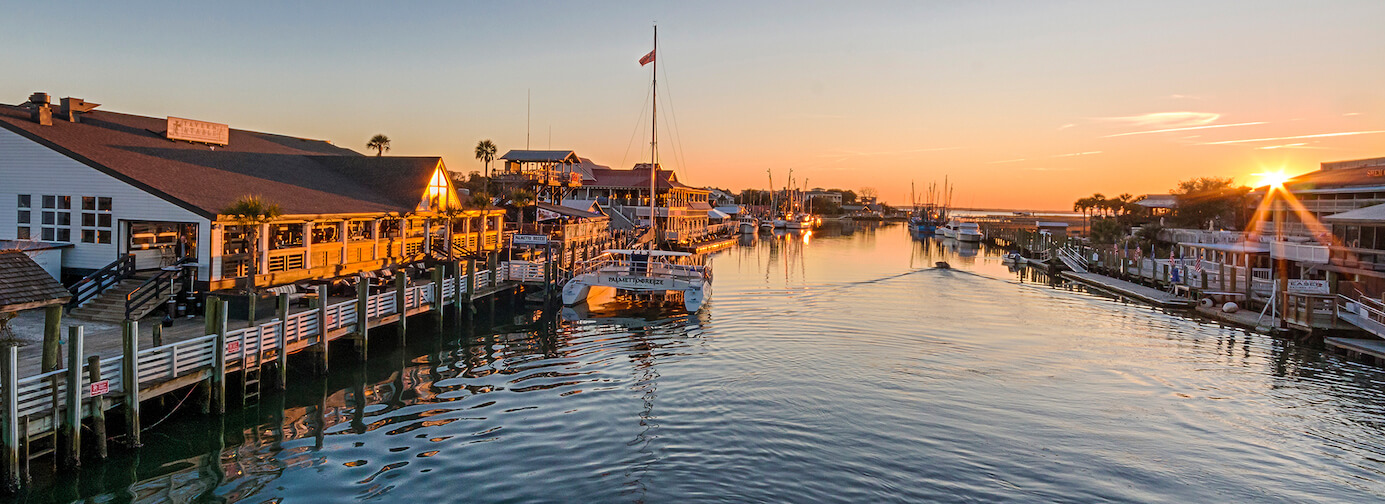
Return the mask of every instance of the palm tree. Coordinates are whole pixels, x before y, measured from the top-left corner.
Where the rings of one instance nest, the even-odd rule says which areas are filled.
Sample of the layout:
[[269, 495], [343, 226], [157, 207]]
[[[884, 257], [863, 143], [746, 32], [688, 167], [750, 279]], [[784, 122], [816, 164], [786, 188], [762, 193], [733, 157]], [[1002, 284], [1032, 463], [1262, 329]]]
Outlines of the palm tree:
[[524, 213], [527, 206], [534, 203], [535, 199], [535, 195], [527, 190], [519, 189], [510, 194], [510, 198], [512, 202], [518, 209], [518, 221], [521, 231], [524, 223]]
[[485, 166], [485, 183], [484, 192], [489, 196], [489, 181], [490, 179], [489, 164], [495, 158], [497, 151], [495, 144], [489, 138], [478, 142], [475, 151], [475, 158], [484, 162]]
[[377, 150], [377, 157], [381, 156], [386, 151], [390, 151], [390, 138], [382, 134], [377, 134], [368, 141], [366, 147], [369, 149], [373, 149]]
[[251, 248], [250, 243], [258, 243], [258, 230], [261, 225], [272, 221], [282, 215], [282, 211], [278, 204], [268, 202], [256, 195], [246, 195], [241, 197], [228, 206], [222, 209], [219, 213], [230, 218], [239, 225], [248, 229], [245, 240], [245, 248], [250, 252], [250, 264], [249, 273], [246, 285], [246, 292], [253, 295], [255, 291], [255, 278], [258, 272], [258, 262], [260, 255], [257, 247]]

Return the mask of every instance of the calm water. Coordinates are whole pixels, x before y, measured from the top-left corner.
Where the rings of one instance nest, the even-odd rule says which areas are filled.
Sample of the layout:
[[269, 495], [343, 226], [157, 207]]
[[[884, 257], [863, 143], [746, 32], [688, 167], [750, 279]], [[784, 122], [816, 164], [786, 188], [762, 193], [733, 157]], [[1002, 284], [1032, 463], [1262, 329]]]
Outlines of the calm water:
[[[716, 289], [710, 305], [696, 316], [673, 312], [598, 313], [550, 323], [502, 306], [438, 333], [420, 319], [410, 327], [408, 349], [391, 353], [373, 348], [369, 365], [355, 365], [348, 346], [337, 350], [330, 379], [297, 374], [290, 392], [221, 419], [179, 414], [147, 435], [138, 459], [127, 455], [34, 492], [33, 501], [250, 502], [631, 502], [1128, 501], [1151, 502], [1367, 502], [1385, 497], [1384, 373], [1292, 343], [1165, 314], [1103, 297], [1029, 282], [1000, 265], [996, 252], [911, 241], [901, 226], [770, 240], [720, 253], [715, 259]], [[930, 269], [939, 258], [953, 263], [952, 271]]]

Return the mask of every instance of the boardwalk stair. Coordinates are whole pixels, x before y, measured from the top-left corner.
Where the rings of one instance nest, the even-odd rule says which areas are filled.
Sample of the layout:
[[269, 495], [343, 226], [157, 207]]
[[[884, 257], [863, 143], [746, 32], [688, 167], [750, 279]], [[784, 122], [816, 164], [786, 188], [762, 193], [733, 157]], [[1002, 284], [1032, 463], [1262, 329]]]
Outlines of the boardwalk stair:
[[1073, 271], [1080, 273], [1088, 273], [1087, 261], [1083, 259], [1078, 252], [1068, 247], [1057, 248], [1057, 257], [1063, 264]]
[[[141, 278], [127, 278], [92, 298], [81, 306], [70, 311], [70, 315], [77, 318], [97, 321], [117, 323], [126, 319], [126, 299], [133, 293], [137, 291], [146, 280]], [[131, 320], [138, 320], [167, 302], [169, 294], [165, 292], [157, 296], [155, 300], [144, 304], [129, 314]], [[174, 294], [181, 290], [181, 286], [174, 282]]]
[[1362, 296], [1354, 299], [1338, 294], [1338, 301], [1339, 310], [1337, 312], [1338, 318], [1373, 335], [1378, 338], [1385, 338], [1385, 303]]

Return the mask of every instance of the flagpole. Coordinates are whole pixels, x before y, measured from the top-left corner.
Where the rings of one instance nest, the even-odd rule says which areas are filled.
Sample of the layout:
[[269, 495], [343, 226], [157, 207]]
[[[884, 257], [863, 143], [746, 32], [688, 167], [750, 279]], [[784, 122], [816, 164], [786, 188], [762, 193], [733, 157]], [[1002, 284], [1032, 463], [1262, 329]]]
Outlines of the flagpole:
[[658, 63], [657, 48], [657, 23], [654, 27], [654, 39], [653, 62], [652, 93], [653, 101], [651, 121], [651, 148], [650, 181], [651, 191], [649, 203], [651, 226], [653, 237], [649, 248], [653, 250], [658, 240], [658, 229], [655, 211], [657, 194], [656, 180], [657, 162], [657, 67]]

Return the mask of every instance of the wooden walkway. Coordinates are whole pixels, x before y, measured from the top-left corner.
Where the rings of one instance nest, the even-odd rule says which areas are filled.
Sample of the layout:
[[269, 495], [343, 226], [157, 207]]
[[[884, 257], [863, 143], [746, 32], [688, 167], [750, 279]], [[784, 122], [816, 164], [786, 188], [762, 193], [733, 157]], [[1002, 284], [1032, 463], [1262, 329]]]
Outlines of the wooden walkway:
[[1193, 302], [1187, 298], [1183, 298], [1146, 286], [1109, 277], [1094, 273], [1081, 273], [1069, 271], [1061, 272], [1062, 277], [1081, 284], [1165, 308], [1186, 309], [1193, 306]]
[[[509, 279], [510, 264], [497, 262], [494, 270], [474, 270], [448, 276], [436, 269], [431, 281], [410, 287], [401, 282], [393, 289], [370, 296], [363, 289], [358, 297], [290, 313], [285, 306], [273, 320], [230, 331], [223, 300], [208, 303], [211, 322], [185, 329], [161, 346], [142, 349], [137, 323], [129, 321], [123, 331], [136, 337], [122, 337], [122, 351], [112, 357], [87, 356], [83, 349], [85, 338], [73, 330], [65, 349], [65, 368], [47, 373], [20, 375], [17, 348], [9, 347], [0, 357], [0, 390], [4, 390], [0, 420], [4, 451], [5, 487], [18, 483], [20, 460], [28, 461], [34, 440], [62, 431], [65, 449], [52, 442], [54, 453], [64, 460], [81, 456], [66, 438], [80, 438], [84, 418], [100, 423], [99, 451], [104, 458], [104, 412], [122, 406], [130, 444], [137, 446], [141, 429], [138, 402], [193, 386], [205, 386], [212, 413], [224, 413], [228, 374], [249, 369], [258, 374], [265, 364], [274, 363], [280, 379], [265, 380], [283, 387], [288, 355], [312, 349], [319, 371], [325, 372], [329, 342], [350, 337], [364, 359], [371, 329], [396, 323], [402, 328], [408, 316], [440, 311], [449, 304], [461, 308], [475, 300], [518, 288], [520, 279]], [[192, 338], [181, 334], [191, 329]]]
[[1325, 337], [1324, 342], [1328, 347], [1358, 354], [1366, 355], [1376, 359], [1385, 360], [1385, 340], [1377, 339], [1342, 338], [1334, 337]]

